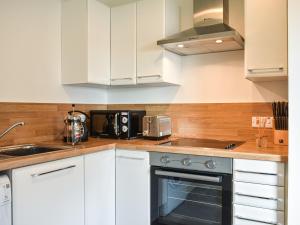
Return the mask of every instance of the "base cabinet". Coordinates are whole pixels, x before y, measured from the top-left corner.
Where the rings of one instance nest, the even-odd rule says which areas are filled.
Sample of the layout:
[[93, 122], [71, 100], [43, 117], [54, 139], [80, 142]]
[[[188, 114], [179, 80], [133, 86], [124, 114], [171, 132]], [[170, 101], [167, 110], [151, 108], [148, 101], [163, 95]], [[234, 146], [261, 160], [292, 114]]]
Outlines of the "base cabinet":
[[115, 150], [109, 150], [86, 155], [84, 156], [85, 168], [85, 225], [115, 225]]
[[117, 150], [116, 153], [116, 225], [150, 225], [150, 175], [149, 152], [141, 152], [122, 150]]
[[13, 189], [12, 193], [13, 201], [13, 225], [84, 225], [84, 170], [83, 157], [76, 157], [74, 158], [66, 159], [40, 164], [12, 170], [12, 184]]

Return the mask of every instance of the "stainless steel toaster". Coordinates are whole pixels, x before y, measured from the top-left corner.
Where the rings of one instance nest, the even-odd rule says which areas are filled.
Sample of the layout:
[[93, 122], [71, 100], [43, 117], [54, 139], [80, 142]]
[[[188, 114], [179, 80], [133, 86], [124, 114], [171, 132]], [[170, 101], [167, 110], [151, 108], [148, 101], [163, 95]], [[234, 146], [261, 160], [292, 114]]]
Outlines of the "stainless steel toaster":
[[171, 118], [168, 116], [159, 115], [155, 116], [144, 116], [143, 119], [143, 136], [147, 138], [157, 138], [157, 139], [169, 136], [172, 134], [171, 123]]

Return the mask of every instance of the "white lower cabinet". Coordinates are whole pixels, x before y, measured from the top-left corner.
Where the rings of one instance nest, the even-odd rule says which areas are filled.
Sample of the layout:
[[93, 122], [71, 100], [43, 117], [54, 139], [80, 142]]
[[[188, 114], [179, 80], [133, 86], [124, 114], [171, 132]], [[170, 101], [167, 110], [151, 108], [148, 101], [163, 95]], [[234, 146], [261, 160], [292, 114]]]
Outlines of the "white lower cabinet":
[[116, 225], [150, 225], [150, 174], [149, 153], [147, 152], [133, 151], [121, 150], [117, 150], [116, 153]]
[[281, 163], [265, 161], [249, 160], [235, 159], [233, 167], [234, 168], [233, 175], [234, 179], [233, 186], [234, 211], [233, 212], [233, 225], [266, 225], [270, 224], [283, 225], [285, 224], [285, 206], [284, 202], [285, 196], [285, 165]]
[[12, 193], [13, 201], [13, 225], [84, 225], [84, 170], [83, 157], [75, 157], [73, 158], [65, 159], [21, 168], [12, 170], [12, 184], [13, 189]]
[[84, 156], [85, 168], [85, 225], [115, 225], [115, 150], [108, 150], [86, 155]]

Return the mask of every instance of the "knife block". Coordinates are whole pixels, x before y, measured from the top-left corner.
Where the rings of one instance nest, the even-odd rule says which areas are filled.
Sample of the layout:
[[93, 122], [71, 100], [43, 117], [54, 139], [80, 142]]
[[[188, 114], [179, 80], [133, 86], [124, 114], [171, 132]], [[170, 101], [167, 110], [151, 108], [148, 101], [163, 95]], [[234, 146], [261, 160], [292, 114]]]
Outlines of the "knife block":
[[280, 145], [287, 146], [288, 144], [288, 130], [274, 130], [274, 144], [276, 145]]

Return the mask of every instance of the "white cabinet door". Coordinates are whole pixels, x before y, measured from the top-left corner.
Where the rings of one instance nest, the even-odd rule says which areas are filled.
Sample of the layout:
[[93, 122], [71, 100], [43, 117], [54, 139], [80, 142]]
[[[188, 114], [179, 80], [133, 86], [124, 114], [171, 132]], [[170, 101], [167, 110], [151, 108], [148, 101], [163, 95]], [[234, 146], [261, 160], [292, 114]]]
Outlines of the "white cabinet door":
[[116, 225], [150, 225], [150, 175], [149, 152], [142, 152], [121, 150], [117, 150], [116, 155]]
[[96, 153], [85, 155], [85, 221], [85, 225], [115, 225], [115, 150], [111, 150], [107, 151], [99, 152]]
[[274, 1], [272, 0], [246, 0], [245, 3], [245, 68], [246, 78], [255, 81], [278, 80], [287, 78], [287, 0]]
[[177, 83], [177, 75], [180, 71], [181, 65], [180, 56], [167, 52], [157, 45], [157, 41], [166, 37], [179, 31], [179, 8], [176, 0], [143, 0], [137, 2], [137, 83], [141, 84], [154, 83]]
[[84, 178], [83, 157], [76, 157], [25, 167], [12, 170], [12, 184], [13, 190], [12, 194], [13, 198], [13, 225], [84, 225]]
[[63, 0], [62, 3], [62, 55], [62, 84], [91, 84], [110, 85], [110, 8], [98, 0]]
[[111, 13], [111, 85], [119, 85], [136, 84], [136, 3], [131, 3], [111, 8]]

